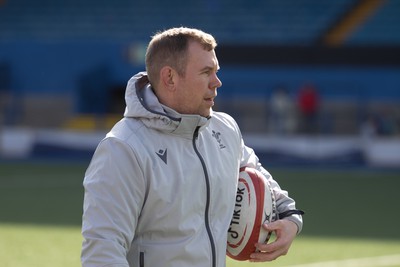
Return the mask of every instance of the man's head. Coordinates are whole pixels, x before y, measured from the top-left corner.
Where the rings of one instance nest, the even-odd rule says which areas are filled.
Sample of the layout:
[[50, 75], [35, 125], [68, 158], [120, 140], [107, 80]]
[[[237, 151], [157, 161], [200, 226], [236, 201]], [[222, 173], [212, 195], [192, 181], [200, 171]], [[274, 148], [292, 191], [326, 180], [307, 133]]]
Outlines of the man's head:
[[146, 55], [146, 67], [150, 83], [151, 83], [160, 102], [182, 114], [197, 114], [206, 117], [210, 115], [214, 100], [217, 94], [216, 89], [222, 85], [221, 81], [217, 78], [217, 73], [219, 66], [215, 53], [216, 41], [212, 36], [197, 29], [181, 28], [173, 28], [155, 35], [149, 45]]
[[205, 50], [209, 51], [214, 50], [217, 44], [213, 36], [197, 29], [182, 27], [177, 28], [172, 28], [158, 33], [153, 36], [147, 48], [145, 61], [146, 65], [146, 69], [150, 83], [155, 87], [159, 81], [161, 68], [167, 65], [175, 69], [179, 75], [184, 76], [185, 74], [185, 69], [187, 61], [187, 52], [189, 44], [192, 41], [198, 42]]

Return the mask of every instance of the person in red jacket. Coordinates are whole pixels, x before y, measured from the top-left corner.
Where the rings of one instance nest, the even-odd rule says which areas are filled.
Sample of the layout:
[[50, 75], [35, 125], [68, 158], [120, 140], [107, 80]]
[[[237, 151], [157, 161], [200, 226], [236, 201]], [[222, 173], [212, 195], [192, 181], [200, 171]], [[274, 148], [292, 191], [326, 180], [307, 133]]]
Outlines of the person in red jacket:
[[319, 101], [319, 96], [317, 91], [314, 85], [310, 83], [306, 83], [299, 91], [298, 103], [300, 112], [301, 120], [301, 124], [300, 128], [303, 133], [313, 133], [317, 132], [318, 125], [317, 123], [318, 117]]

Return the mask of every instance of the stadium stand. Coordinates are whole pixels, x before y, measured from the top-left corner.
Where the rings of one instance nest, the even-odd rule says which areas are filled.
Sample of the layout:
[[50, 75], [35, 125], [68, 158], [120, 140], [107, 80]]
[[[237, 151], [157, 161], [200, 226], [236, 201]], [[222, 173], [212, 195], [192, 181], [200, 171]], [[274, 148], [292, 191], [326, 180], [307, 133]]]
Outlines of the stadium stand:
[[[223, 67], [221, 71], [224, 87], [220, 91], [219, 108], [230, 109], [244, 126], [244, 130], [268, 132], [268, 98], [276, 84], [285, 83], [293, 98], [303, 83], [313, 80], [323, 99], [323, 115], [322, 132], [346, 134], [356, 134], [362, 120], [370, 111], [374, 114], [389, 114], [391, 120], [397, 120], [400, 95], [399, 62], [393, 59], [389, 65], [362, 65], [364, 61], [356, 57], [359, 65], [346, 66], [346, 59], [357, 55], [357, 46], [373, 46], [378, 48], [369, 56], [379, 58], [387, 46], [400, 46], [400, 2], [396, 0], [380, 1], [370, 12], [364, 13], [363, 19], [340, 43], [343, 49], [341, 66], [322, 61], [310, 67], [309, 63], [330, 54], [336, 55], [337, 50], [326, 49], [321, 41], [347, 15], [367, 1], [351, 0], [320, 1], [314, 0], [249, 0], [165, 1], [160, 0], [148, 1], [68, 0], [62, 1], [40, 0], [15, 0], [0, 2], [0, 62], [7, 62], [10, 71], [2, 71], [1, 79], [7, 80], [7, 90], [18, 99], [13, 108], [13, 123], [41, 127], [66, 127], [92, 130], [101, 127], [108, 127], [116, 118], [113, 113], [119, 112], [125, 84], [132, 74], [143, 69], [143, 52], [151, 34], [163, 28], [182, 25], [201, 28], [214, 34], [217, 38]], [[238, 62], [239, 54], [225, 52], [234, 46], [238, 52], [243, 45], [256, 48], [264, 54], [273, 53], [271, 47], [286, 48], [292, 59], [275, 57], [273, 63], [261, 59], [257, 64]], [[98, 123], [99, 115], [106, 117], [103, 122]], [[97, 100], [90, 98], [96, 93]], [[47, 114], [48, 120], [41, 119]], [[308, 51], [305, 56], [303, 48]], [[389, 108], [390, 112], [381, 107]]]
[[270, 43], [287, 44], [293, 42], [305, 45], [310, 44], [321, 34], [348, 8], [354, 4], [354, 0], [318, 1], [313, 0], [285, 1], [270, 0], [260, 1], [227, 0], [211, 1], [132, 1], [122, 0], [117, 3], [109, 1], [80, 1], [76, 0], [62, 1], [50, 1], [42, 0], [36, 1], [16, 0], [6, 2], [0, 9], [0, 23], [1, 39], [11, 38], [56, 39], [106, 39], [115, 38], [124, 40], [133, 39], [147, 41], [149, 33], [153, 33], [159, 29], [179, 25], [185, 25], [202, 28], [213, 33], [221, 43]]
[[10, 65], [5, 62], [0, 62], [0, 125], [1, 125], [6, 122], [6, 120], [8, 117], [8, 111], [10, 103], [11, 96], [10, 89]]
[[390, 0], [392, 1], [386, 1], [383, 3], [381, 8], [377, 9], [375, 13], [363, 24], [352, 34], [346, 42], [346, 45], [373, 45], [377, 46], [380, 45], [384, 46], [395, 45], [400, 45], [400, 1]]
[[377, 11], [384, 1], [380, 0], [366, 0], [362, 1], [358, 1], [353, 7], [348, 9], [346, 13], [342, 15], [344, 16], [339, 16], [337, 20], [322, 38], [327, 45], [335, 46], [340, 45], [352, 34], [352, 32], [365, 22], [373, 13]]

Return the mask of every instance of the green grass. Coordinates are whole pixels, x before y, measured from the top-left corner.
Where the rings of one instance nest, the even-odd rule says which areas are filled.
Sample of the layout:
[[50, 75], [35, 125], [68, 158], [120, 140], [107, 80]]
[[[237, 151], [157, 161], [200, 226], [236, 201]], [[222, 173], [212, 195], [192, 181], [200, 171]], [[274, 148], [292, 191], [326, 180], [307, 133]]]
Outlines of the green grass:
[[399, 204], [400, 172], [394, 172], [371, 170], [323, 170], [294, 170], [286, 171], [278, 170], [272, 171], [273, 176], [279, 181], [281, 186], [289, 191], [290, 195], [296, 199], [298, 208], [304, 209], [307, 213], [304, 217], [305, 224], [303, 234], [314, 236], [322, 236], [347, 237], [389, 239], [400, 240], [399, 221], [400, 221]]
[[[319, 169], [315, 170], [303, 169], [292, 170], [272, 169], [271, 173], [280, 183], [297, 201], [298, 207], [306, 211], [304, 218], [305, 223], [303, 231], [293, 244], [290, 253], [276, 261], [266, 264], [252, 264], [245, 262], [236, 262], [228, 259], [227, 267], [274, 266], [285, 266], [305, 263], [396, 254], [400, 254], [400, 232], [398, 227], [400, 219], [398, 192], [400, 185], [400, 176], [398, 172], [357, 170], [329, 170]], [[80, 232], [83, 194], [82, 181], [87, 162], [81, 164], [11, 163], [0, 163], [0, 265], [7, 267], [24, 267], [28, 266], [53, 267], [69, 267], [80, 266], [80, 248], [82, 239]]]
[[[265, 263], [257, 263], [239, 262], [228, 258], [227, 265], [229, 267], [243, 267], [260, 266], [281, 267], [309, 263], [313, 263], [329, 261], [334, 261], [357, 258], [361, 258], [400, 254], [400, 241], [375, 240], [375, 239], [368, 240], [364, 239], [354, 239], [317, 237], [299, 236], [292, 245], [290, 251], [287, 255], [267, 264]], [[397, 265], [390, 265], [393, 266], [400, 266], [400, 261]], [[337, 267], [342, 267], [343, 265], [338, 264]]]
[[[6, 267], [76, 267], [80, 266], [80, 249], [81, 243], [80, 228], [64, 226], [60, 227], [55, 226], [19, 225], [0, 224], [0, 258], [2, 262], [1, 266]], [[398, 254], [400, 250], [400, 242], [384, 240], [349, 239], [299, 236], [293, 244], [290, 252], [288, 255], [268, 264], [268, 266], [288, 266], [303, 263], [336, 260], [352, 258], [359, 258], [386, 255]], [[251, 264], [253, 263], [234, 261], [228, 258], [228, 267], [239, 267], [266, 266], [265, 263]]]
[[0, 164], [0, 207], [2, 212], [0, 214], [0, 222], [11, 222], [16, 223], [68, 225], [79, 225], [81, 220], [83, 193], [82, 183], [86, 165], [82, 164], [62, 164], [28, 163], [22, 164], [14, 163]]
[[81, 239], [79, 227], [39, 225], [0, 224], [0, 259], [2, 267], [76, 267], [80, 266], [80, 255]]

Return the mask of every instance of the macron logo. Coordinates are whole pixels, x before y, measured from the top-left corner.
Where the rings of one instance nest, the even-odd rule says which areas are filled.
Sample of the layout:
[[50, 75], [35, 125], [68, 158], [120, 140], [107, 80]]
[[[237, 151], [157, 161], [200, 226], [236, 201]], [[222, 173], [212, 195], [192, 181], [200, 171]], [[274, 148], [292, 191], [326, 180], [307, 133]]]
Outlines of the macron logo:
[[163, 150], [161, 149], [157, 152], [156, 153], [159, 157], [162, 161], [163, 160], [164, 163], [167, 164], [167, 149]]

